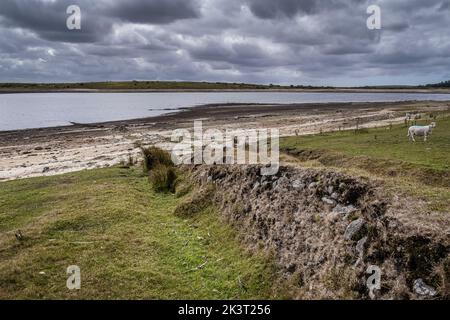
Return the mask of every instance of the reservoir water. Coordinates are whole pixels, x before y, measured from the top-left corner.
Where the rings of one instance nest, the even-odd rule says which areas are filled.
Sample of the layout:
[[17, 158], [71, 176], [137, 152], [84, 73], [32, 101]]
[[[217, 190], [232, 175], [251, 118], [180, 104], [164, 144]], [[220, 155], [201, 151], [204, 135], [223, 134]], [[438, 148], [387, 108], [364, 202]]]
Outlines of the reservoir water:
[[349, 102], [384, 102], [424, 100], [445, 101], [450, 99], [450, 94], [379, 93], [328, 93], [278, 92], [178, 92], [150, 93], [36, 93], [14, 94], [0, 94], [0, 131], [68, 125], [72, 122], [83, 123], [91, 123], [131, 119], [155, 116], [173, 112], [182, 108], [207, 104], [228, 103], [254, 103], [271, 104]]

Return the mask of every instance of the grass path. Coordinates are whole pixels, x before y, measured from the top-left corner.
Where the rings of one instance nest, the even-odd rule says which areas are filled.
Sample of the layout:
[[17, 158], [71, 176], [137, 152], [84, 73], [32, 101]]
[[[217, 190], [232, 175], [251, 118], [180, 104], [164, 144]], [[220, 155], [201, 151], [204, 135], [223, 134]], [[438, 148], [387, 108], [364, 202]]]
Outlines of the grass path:
[[[115, 299], [119, 298], [156, 299], [220, 299], [279, 298], [272, 295], [275, 272], [266, 258], [245, 251], [240, 245], [233, 230], [221, 221], [215, 209], [209, 208], [196, 218], [185, 220], [173, 216], [172, 211], [180, 200], [169, 194], [155, 194], [138, 169], [108, 168], [69, 174], [53, 177], [45, 177], [0, 183], [0, 299], [11, 298], [60, 299]], [[66, 288], [66, 268], [70, 265], [78, 265], [81, 269], [81, 290], [71, 291]], [[23, 241], [17, 241], [13, 233], [20, 228], [25, 237]]]

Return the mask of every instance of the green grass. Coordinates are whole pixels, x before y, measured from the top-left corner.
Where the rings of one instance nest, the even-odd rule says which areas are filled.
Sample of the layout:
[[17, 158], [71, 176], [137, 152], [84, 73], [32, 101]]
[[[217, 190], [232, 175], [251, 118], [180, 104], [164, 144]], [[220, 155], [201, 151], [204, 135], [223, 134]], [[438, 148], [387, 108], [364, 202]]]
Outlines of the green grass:
[[[423, 138], [417, 137], [415, 143], [409, 143], [407, 136], [407, 128], [403, 125], [392, 126], [392, 130], [385, 128], [362, 130], [356, 134], [354, 130], [306, 136], [290, 137], [282, 140], [281, 148], [310, 149], [330, 151], [336, 152], [348, 156], [365, 156], [379, 160], [384, 160], [401, 161], [410, 165], [425, 168], [448, 171], [450, 168], [450, 117], [437, 119], [437, 127], [434, 131], [428, 142], [424, 142]], [[420, 120], [418, 124], [428, 124], [434, 120]]]
[[[50, 177], [44, 177], [0, 183], [0, 299], [119, 299], [223, 299], [280, 298], [273, 289], [276, 273], [269, 259], [257, 253], [247, 252], [241, 247], [234, 231], [226, 224], [222, 223], [216, 209], [210, 206], [194, 217], [189, 219], [176, 217], [173, 213], [174, 208], [184, 199], [171, 194], [155, 193], [140, 169], [108, 168]], [[69, 265], [78, 265], [81, 269], [81, 290], [70, 291], [66, 287], [66, 270]], [[19, 242], [13, 233], [20, 229], [25, 239]]]
[[[280, 148], [297, 157], [303, 165], [323, 166], [342, 170], [354, 174], [360, 174], [384, 179], [393, 191], [405, 191], [428, 202], [431, 210], [448, 212], [450, 208], [450, 117], [447, 115], [438, 117], [436, 127], [428, 141], [424, 143], [423, 138], [418, 137], [416, 143], [408, 142], [406, 125], [397, 125], [390, 127], [363, 129], [355, 133], [356, 130], [326, 133], [318, 135], [300, 136], [283, 138], [280, 143]], [[428, 124], [434, 120], [423, 119], [417, 124]]]

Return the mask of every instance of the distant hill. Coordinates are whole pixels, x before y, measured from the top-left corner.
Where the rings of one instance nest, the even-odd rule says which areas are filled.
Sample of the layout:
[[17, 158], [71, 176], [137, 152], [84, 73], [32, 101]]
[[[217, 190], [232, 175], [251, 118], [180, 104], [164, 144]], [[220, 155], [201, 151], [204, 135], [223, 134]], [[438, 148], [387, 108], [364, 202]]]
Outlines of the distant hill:
[[56, 90], [253, 90], [276, 89], [332, 89], [332, 87], [319, 87], [296, 85], [284, 86], [271, 84], [269, 85], [238, 83], [212, 82], [195, 82], [161, 81], [125, 81], [121, 82], [91, 82], [69, 83], [0, 83], [0, 90], [20, 91], [25, 90], [35, 91]]
[[198, 91], [231, 90], [289, 90], [306, 91], [310, 90], [325, 91], [335, 91], [355, 90], [360, 91], [369, 90], [385, 91], [427, 89], [431, 90], [436, 89], [443, 89], [450, 88], [450, 81], [440, 82], [442, 83], [416, 86], [398, 85], [365, 86], [353, 87], [342, 87], [322, 86], [300, 85], [255, 84], [247, 83], [213, 82], [164, 81], [109, 81], [107, 82], [89, 82], [67, 83], [0, 83], [0, 93], [31, 92], [53, 92], [76, 91], [86, 91], [93, 90], [118, 92], [123, 91], [146, 90], [150, 91], [167, 90], [180, 91], [187, 90]]

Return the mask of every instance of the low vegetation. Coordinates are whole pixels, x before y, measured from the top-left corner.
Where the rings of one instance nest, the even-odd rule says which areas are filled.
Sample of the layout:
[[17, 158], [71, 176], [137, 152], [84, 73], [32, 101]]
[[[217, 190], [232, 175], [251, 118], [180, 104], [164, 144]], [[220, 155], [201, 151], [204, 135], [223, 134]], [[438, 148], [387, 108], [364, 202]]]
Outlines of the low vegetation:
[[214, 190], [213, 186], [209, 185], [207, 187], [198, 189], [187, 197], [183, 201], [178, 204], [174, 211], [174, 214], [180, 217], [193, 217], [201, 212], [213, 204]]
[[141, 147], [141, 151], [143, 156], [143, 169], [146, 174], [155, 168], [155, 167], [160, 166], [173, 167], [174, 165], [171, 159], [171, 154], [164, 150], [154, 146], [148, 147]]
[[177, 179], [177, 175], [176, 170], [174, 167], [163, 165], [158, 165], [150, 171], [149, 175], [149, 179], [155, 192], [168, 192], [175, 193], [175, 188]]
[[149, 180], [155, 192], [175, 192], [175, 187], [177, 180], [177, 170], [172, 162], [170, 154], [166, 151], [156, 147], [152, 146], [146, 148], [140, 147], [143, 155], [143, 167], [144, 173], [149, 175]]
[[[276, 274], [268, 258], [245, 250], [238, 241], [234, 230], [222, 221], [214, 206], [206, 205], [192, 218], [180, 217], [173, 214], [176, 207], [191, 195], [178, 196], [170, 193], [155, 193], [141, 169], [136, 167], [128, 169], [115, 167], [85, 171], [57, 176], [36, 178], [0, 183], [0, 299], [169, 299], [261, 299], [282, 297], [273, 289]], [[78, 265], [81, 269], [81, 290], [68, 290], [66, 286], [67, 275], [66, 270], [69, 265]], [[14, 234], [19, 231], [23, 237], [18, 239]]]
[[384, 179], [395, 187], [402, 187], [418, 196], [430, 201], [430, 205], [436, 210], [449, 211], [450, 195], [450, 116], [442, 115], [435, 120], [427, 117], [417, 122], [424, 125], [436, 120], [437, 125], [427, 143], [418, 138], [416, 143], [409, 142], [407, 136], [407, 126], [403, 124], [380, 128], [375, 128], [353, 131], [332, 132], [315, 135], [283, 138], [279, 145], [281, 149], [305, 165], [329, 167], [355, 174], [360, 174]]

